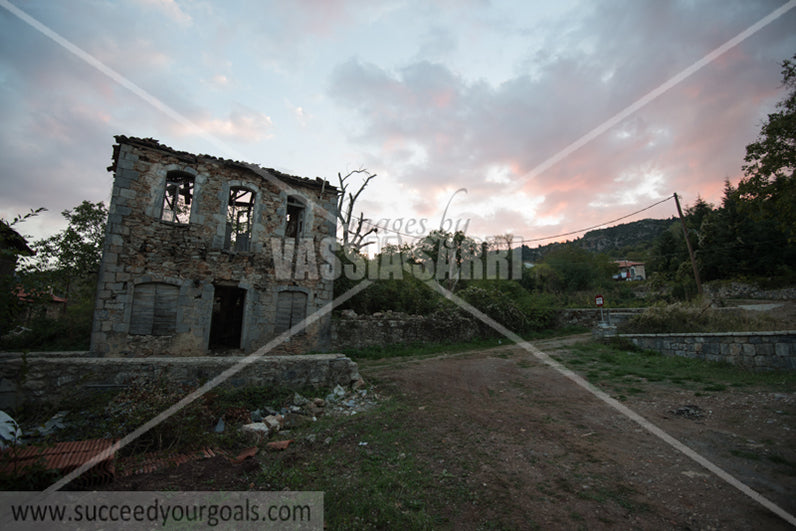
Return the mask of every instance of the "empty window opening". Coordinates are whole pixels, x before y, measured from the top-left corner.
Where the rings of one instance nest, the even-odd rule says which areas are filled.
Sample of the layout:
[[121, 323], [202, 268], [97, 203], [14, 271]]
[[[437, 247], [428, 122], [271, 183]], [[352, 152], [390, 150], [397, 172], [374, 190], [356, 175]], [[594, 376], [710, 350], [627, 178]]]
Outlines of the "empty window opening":
[[210, 349], [229, 348], [241, 348], [241, 343], [245, 297], [246, 291], [241, 288], [229, 286], [215, 286], [209, 345]]
[[282, 291], [278, 293], [275, 327], [275, 333], [279, 334], [291, 328], [306, 318], [307, 306], [307, 294], [299, 291]]
[[179, 224], [188, 224], [190, 220], [191, 204], [194, 191], [194, 176], [187, 173], [175, 171], [170, 171], [167, 175], [161, 215], [161, 220]]
[[129, 334], [161, 336], [174, 334], [176, 330], [177, 307], [179, 288], [171, 284], [157, 283], [146, 283], [135, 286]]
[[287, 200], [286, 225], [285, 236], [289, 238], [300, 238], [303, 232], [303, 228], [305, 205], [301, 200], [294, 196], [289, 196]]
[[236, 251], [244, 252], [249, 250], [252, 228], [255, 192], [246, 188], [240, 187], [234, 187], [230, 189], [227, 213], [227, 219], [225, 243], [225, 248]]

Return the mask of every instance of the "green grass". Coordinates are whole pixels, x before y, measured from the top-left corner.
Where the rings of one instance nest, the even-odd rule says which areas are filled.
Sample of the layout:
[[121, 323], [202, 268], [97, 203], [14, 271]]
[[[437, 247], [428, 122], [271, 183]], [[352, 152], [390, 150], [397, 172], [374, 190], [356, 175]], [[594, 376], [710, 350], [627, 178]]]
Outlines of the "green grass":
[[568, 354], [558, 357], [565, 365], [584, 374], [592, 383], [609, 386], [623, 399], [630, 395], [644, 393], [644, 384], [652, 382], [668, 383], [698, 392], [721, 392], [731, 388], [741, 388], [751, 386], [765, 386], [771, 390], [788, 392], [796, 390], [796, 372], [786, 371], [754, 372], [724, 363], [719, 363], [687, 358], [663, 356], [655, 352], [642, 350], [626, 342], [616, 340], [606, 343], [594, 341], [581, 343], [572, 346]]
[[[419, 343], [401, 344], [378, 345], [357, 349], [346, 349], [341, 352], [355, 361], [407, 357], [423, 357], [443, 353], [458, 353], [512, 344], [510, 340], [502, 337], [496, 337], [464, 342]], [[560, 337], [588, 332], [587, 328], [572, 326], [523, 334], [523, 339], [530, 341]]]
[[[322, 418], [309, 428], [316, 436], [316, 442], [302, 452], [301, 458], [297, 459], [289, 454], [271, 454], [257, 481], [259, 488], [271, 490], [303, 490], [324, 491], [324, 513], [329, 529], [430, 529], [438, 527], [442, 523], [434, 517], [434, 504], [438, 503], [447, 488], [456, 489], [457, 479], [444, 473], [439, 477], [432, 477], [417, 458], [412, 446], [417, 440], [395, 424], [415, 413], [407, 405], [396, 400], [386, 400], [366, 415], [358, 415], [346, 420]], [[333, 440], [329, 446], [322, 443], [329, 436]]]

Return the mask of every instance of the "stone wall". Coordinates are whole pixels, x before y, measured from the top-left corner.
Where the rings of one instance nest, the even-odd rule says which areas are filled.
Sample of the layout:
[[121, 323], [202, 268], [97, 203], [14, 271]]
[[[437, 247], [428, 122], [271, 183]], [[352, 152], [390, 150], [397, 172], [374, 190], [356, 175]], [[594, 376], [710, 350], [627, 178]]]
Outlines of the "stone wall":
[[332, 320], [331, 333], [332, 349], [337, 350], [356, 349], [379, 345], [470, 341], [483, 336], [485, 332], [484, 327], [476, 319], [458, 312], [439, 312], [430, 316], [409, 315], [395, 312], [378, 313], [367, 316], [358, 316], [350, 312], [344, 312], [343, 317], [336, 317]]
[[775, 332], [692, 333], [666, 334], [623, 334], [619, 336], [626, 339], [641, 348], [657, 351], [664, 355], [694, 358], [710, 361], [725, 362], [755, 370], [772, 370], [777, 369], [796, 370], [796, 330]]
[[703, 285], [704, 292], [707, 297], [714, 301], [726, 299], [752, 299], [775, 300], [796, 300], [796, 288], [785, 288], [768, 290], [762, 289], [754, 285], [737, 281], [729, 282], [716, 281], [707, 283]]
[[614, 326], [625, 321], [632, 316], [643, 312], [645, 308], [620, 308], [602, 309], [602, 316], [599, 308], [566, 308], [558, 311], [557, 322], [558, 326], [581, 326], [591, 328], [598, 326], [603, 321], [606, 323]]
[[337, 354], [265, 356], [244, 365], [237, 365], [243, 357], [200, 357], [98, 358], [86, 353], [31, 353], [24, 356], [17, 353], [0, 353], [0, 410], [29, 402], [44, 402], [55, 403], [68, 399], [78, 399], [98, 390], [121, 388], [140, 378], [152, 378], [163, 376], [176, 384], [198, 385], [210, 380], [236, 366], [242, 369], [224, 381], [221, 386], [258, 386], [300, 388], [304, 387], [331, 388], [337, 385], [348, 386], [359, 379], [357, 365], [347, 357]]

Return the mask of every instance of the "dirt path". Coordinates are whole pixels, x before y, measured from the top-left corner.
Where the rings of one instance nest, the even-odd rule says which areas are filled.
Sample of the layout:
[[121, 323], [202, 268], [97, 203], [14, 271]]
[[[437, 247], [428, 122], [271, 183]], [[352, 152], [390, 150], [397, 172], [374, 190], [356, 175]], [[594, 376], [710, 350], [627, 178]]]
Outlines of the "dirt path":
[[[377, 362], [364, 365], [360, 372], [388, 392], [401, 394], [419, 406], [410, 426], [425, 442], [428, 473], [460, 485], [466, 495], [452, 505], [447, 517], [455, 529], [476, 529], [479, 522], [498, 521], [516, 528], [604, 529], [791, 529], [787, 523], [584, 390], [514, 345], [487, 350], [422, 360]], [[796, 479], [793, 468], [796, 446], [796, 398], [791, 394], [731, 390], [700, 397], [672, 386], [649, 383], [643, 394], [629, 398], [625, 404], [793, 514], [796, 510]], [[696, 401], [705, 415], [699, 419], [671, 413]], [[751, 457], [762, 447], [775, 448], [784, 464]], [[539, 342], [537, 346], [549, 354], [579, 338]]]
[[[390, 490], [412, 483], [411, 500], [432, 515], [439, 529], [669, 529], [698, 530], [733, 529], [764, 530], [793, 529], [789, 524], [533, 356], [514, 344], [489, 349], [424, 358], [375, 360], [360, 364], [360, 371], [372, 388], [371, 394], [399, 406], [399, 414], [373, 413], [375, 427], [391, 435], [378, 443], [362, 448], [362, 433], [372, 433], [368, 411], [331, 422], [309, 442], [301, 431], [288, 435], [297, 441], [284, 452], [262, 454], [237, 466], [222, 458], [198, 460], [174, 469], [119, 479], [107, 488], [119, 490], [250, 490], [280, 490], [286, 485], [278, 477], [263, 483], [261, 469], [320, 470], [335, 462], [329, 505], [359, 485], [360, 496], [370, 494], [359, 483], [384, 480], [361, 462], [364, 458], [392, 468], [401, 458], [411, 454], [413, 477], [389, 475]], [[646, 381], [624, 404], [790, 513], [796, 515], [796, 394], [744, 387], [697, 393], [675, 384]], [[567, 359], [574, 344], [590, 335], [535, 342], [543, 352]], [[387, 491], [385, 503], [407, 502], [405, 493]], [[301, 485], [317, 488], [309, 474]]]

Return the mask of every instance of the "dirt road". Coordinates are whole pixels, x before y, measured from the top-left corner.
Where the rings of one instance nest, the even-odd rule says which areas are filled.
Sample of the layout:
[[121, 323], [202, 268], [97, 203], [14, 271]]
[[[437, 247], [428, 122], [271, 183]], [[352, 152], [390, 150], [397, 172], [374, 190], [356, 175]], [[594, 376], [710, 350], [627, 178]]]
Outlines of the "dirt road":
[[[336, 511], [337, 521], [355, 521], [342, 528], [392, 528], [378, 517], [385, 505], [369, 506], [358, 519], [341, 516], [340, 511], [355, 512], [368, 501], [351, 495], [370, 496], [381, 493], [380, 503], [408, 511], [406, 502], [423, 508], [440, 529], [737, 529], [760, 530], [793, 529], [787, 522], [642, 427], [517, 346], [510, 346], [422, 359], [393, 358], [360, 363], [360, 371], [370, 385], [369, 395], [400, 407], [332, 419], [310, 437], [299, 429], [285, 436], [296, 440], [286, 451], [266, 453], [235, 466], [222, 457], [192, 462], [177, 468], [120, 479], [108, 488], [119, 490], [252, 490], [325, 490], [330, 513]], [[664, 381], [634, 382], [638, 388], [621, 402], [791, 514], [796, 514], [796, 394], [761, 388], [727, 386], [712, 392]], [[572, 345], [584, 336], [535, 343], [542, 351], [567, 361], [573, 350]], [[381, 475], [379, 467], [393, 467], [408, 455], [413, 464], [407, 476]], [[374, 429], [385, 435], [363, 447], [363, 437], [374, 437]], [[342, 509], [340, 498], [353, 499]], [[262, 475], [271, 469], [283, 472]]]
[[[425, 441], [428, 472], [462, 483], [472, 495], [452, 504], [447, 517], [456, 529], [478, 528], [478, 522], [497, 521], [516, 528], [663, 529], [790, 529], [786, 522], [566, 378], [514, 345], [485, 351], [409, 362], [375, 362], [362, 367], [362, 373], [389, 392], [398, 393], [419, 406], [410, 426]], [[770, 393], [764, 390], [729, 390], [697, 397], [675, 386], [649, 382], [642, 393], [627, 399], [626, 405], [793, 514], [796, 510], [796, 455], [796, 399], [792, 394]], [[538, 343], [539, 348], [549, 353], [561, 352], [572, 339]], [[779, 464], [758, 456], [762, 447], [776, 448]], [[680, 407], [696, 405], [701, 416]]]

